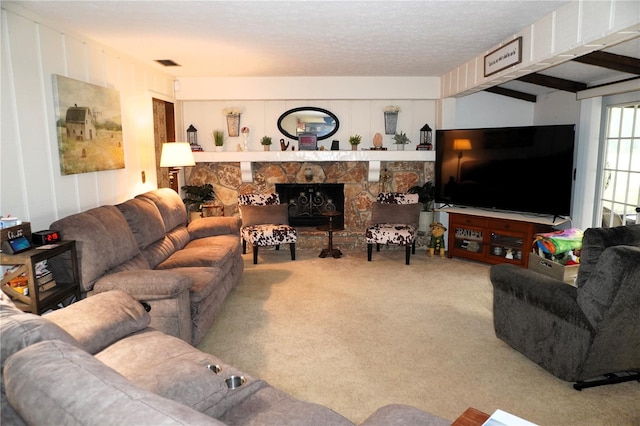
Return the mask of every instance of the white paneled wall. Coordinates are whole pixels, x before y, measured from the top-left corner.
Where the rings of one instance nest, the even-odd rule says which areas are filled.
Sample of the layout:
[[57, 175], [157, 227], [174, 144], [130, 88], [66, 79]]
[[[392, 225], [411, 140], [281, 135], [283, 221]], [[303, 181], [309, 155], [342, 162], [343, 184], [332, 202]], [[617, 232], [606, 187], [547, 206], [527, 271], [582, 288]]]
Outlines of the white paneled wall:
[[[181, 101], [177, 104], [182, 108], [183, 122], [179, 124], [182, 134], [177, 131], [179, 138], [186, 139], [186, 128], [192, 123], [198, 130], [198, 141], [205, 151], [215, 151], [211, 134], [214, 129], [224, 130], [227, 135], [225, 108], [235, 107], [242, 110], [240, 125], [250, 127], [250, 135], [248, 145], [250, 151], [263, 150], [259, 142], [262, 136], [272, 136], [275, 150], [280, 150], [278, 141], [282, 138], [287, 139], [277, 129], [277, 121], [281, 114], [290, 109], [303, 106], [311, 106], [323, 108], [332, 112], [338, 117], [340, 124], [338, 132], [329, 139], [319, 141], [319, 145], [330, 149], [332, 140], [340, 140], [340, 150], [350, 150], [348, 140], [350, 135], [358, 134], [362, 136], [361, 150], [372, 146], [373, 136], [377, 133], [383, 134], [384, 144], [390, 151], [396, 149], [391, 135], [384, 135], [384, 107], [397, 104], [401, 109], [398, 119], [397, 132], [404, 131], [412, 142], [412, 147], [419, 142], [419, 130], [427, 122], [435, 131], [436, 104], [435, 100], [310, 100], [264, 100], [252, 101], [240, 100], [210, 101]], [[238, 144], [242, 145], [243, 141], [241, 137], [227, 139], [224, 146], [224, 151], [235, 151]]]
[[[93, 42], [51, 27], [25, 16], [13, 10], [2, 9], [2, 61], [1, 76], [2, 98], [0, 162], [0, 215], [11, 215], [30, 222], [33, 230], [46, 229], [54, 220], [98, 205], [119, 203], [139, 193], [156, 188], [152, 102], [153, 95], [169, 101], [173, 99], [173, 77], [158, 71]], [[117, 89], [120, 93], [125, 154], [125, 169], [61, 176], [55, 123], [56, 117], [53, 89], [53, 74], [61, 75], [94, 84]], [[146, 173], [146, 183], [142, 184], [141, 171]]]
[[[569, 3], [521, 31], [499, 45], [492, 48], [468, 62], [450, 71], [442, 77], [442, 97], [458, 97], [482, 90], [533, 72], [537, 72], [571, 58], [598, 50], [608, 45], [613, 45], [635, 37], [640, 29], [640, 2], [636, 0], [577, 0]], [[522, 37], [522, 62], [488, 77], [484, 77], [484, 56], [494, 50], [518, 37]]]

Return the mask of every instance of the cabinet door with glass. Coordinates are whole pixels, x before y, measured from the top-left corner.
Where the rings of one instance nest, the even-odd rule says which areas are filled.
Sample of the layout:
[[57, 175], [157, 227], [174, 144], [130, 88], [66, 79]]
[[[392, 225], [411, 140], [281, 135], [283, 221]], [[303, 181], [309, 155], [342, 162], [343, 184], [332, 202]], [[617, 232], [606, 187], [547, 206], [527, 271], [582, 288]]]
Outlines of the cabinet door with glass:
[[487, 225], [487, 219], [483, 218], [457, 215], [452, 213], [450, 221], [449, 257], [457, 256], [480, 260], [484, 259], [486, 247]]

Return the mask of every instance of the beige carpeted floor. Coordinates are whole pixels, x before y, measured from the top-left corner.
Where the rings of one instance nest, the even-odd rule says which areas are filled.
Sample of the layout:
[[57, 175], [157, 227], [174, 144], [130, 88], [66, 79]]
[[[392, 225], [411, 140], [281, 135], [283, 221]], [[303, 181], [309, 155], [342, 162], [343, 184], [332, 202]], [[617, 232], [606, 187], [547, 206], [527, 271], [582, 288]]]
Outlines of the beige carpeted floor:
[[425, 250], [416, 252], [409, 267], [405, 265], [403, 251], [385, 250], [374, 254], [372, 263], [366, 261], [366, 252], [347, 252], [342, 259], [319, 259], [316, 251], [298, 250], [296, 262], [290, 262], [288, 250], [262, 250], [258, 265], [252, 265], [250, 254], [245, 255], [245, 272], [241, 283], [231, 292], [216, 323], [199, 347], [301, 399], [326, 405], [358, 424], [380, 406], [392, 403], [409, 404], [452, 420], [470, 406], [491, 413], [499, 408], [542, 425], [640, 425], [640, 383], [634, 382], [577, 391], [568, 383], [555, 378], [495, 337], [492, 322], [492, 294], [487, 265], [456, 259], [427, 258]]

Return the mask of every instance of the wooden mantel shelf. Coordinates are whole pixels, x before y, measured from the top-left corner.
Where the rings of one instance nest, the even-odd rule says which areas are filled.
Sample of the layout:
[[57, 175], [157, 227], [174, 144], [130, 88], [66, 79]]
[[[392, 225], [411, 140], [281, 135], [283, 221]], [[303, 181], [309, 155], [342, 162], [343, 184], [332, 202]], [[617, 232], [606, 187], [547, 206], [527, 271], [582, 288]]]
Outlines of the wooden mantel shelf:
[[361, 150], [357, 151], [337, 150], [326, 150], [322, 151], [263, 151], [219, 152], [193, 152], [196, 163], [219, 162], [239, 162], [241, 170], [243, 182], [252, 182], [252, 162], [341, 162], [364, 161], [369, 162], [369, 170], [368, 181], [373, 182], [378, 182], [382, 161], [435, 161], [435, 151], [418, 151], [414, 150], [398, 151], [381, 151]]

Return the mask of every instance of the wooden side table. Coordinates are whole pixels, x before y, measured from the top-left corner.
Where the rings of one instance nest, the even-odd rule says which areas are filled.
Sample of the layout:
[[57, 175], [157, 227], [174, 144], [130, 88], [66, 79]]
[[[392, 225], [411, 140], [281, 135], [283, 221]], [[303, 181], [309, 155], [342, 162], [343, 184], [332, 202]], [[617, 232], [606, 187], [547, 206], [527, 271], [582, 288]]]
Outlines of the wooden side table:
[[490, 415], [474, 408], [469, 407], [453, 422], [451, 426], [480, 426], [486, 422]]
[[[0, 265], [18, 265], [16, 269], [2, 278], [1, 283], [2, 291], [12, 298], [17, 307], [25, 312], [30, 312], [38, 315], [50, 309], [55, 309], [58, 304], [74, 296], [78, 300], [80, 296], [80, 283], [78, 269], [78, 265], [75, 241], [62, 241], [56, 243], [45, 245], [20, 253], [11, 255], [2, 253], [0, 259]], [[56, 286], [41, 292], [36, 276], [36, 266], [39, 262], [68, 253], [71, 257], [73, 282], [56, 282]], [[15, 290], [9, 285], [9, 281], [24, 274], [28, 279], [28, 294], [24, 294]]]
[[321, 213], [324, 216], [328, 217], [328, 224], [325, 226], [321, 226], [317, 229], [327, 230], [328, 234], [328, 247], [322, 250], [319, 257], [324, 258], [330, 255], [334, 258], [339, 258], [342, 256], [342, 252], [337, 248], [333, 248], [333, 231], [338, 230], [333, 225], [333, 218], [341, 215], [341, 212], [333, 211], [325, 211]]

